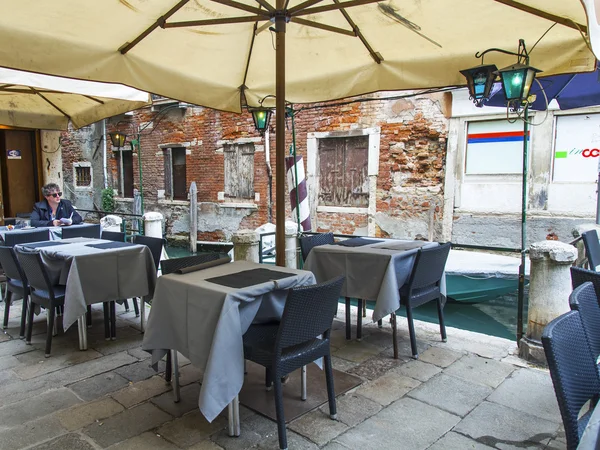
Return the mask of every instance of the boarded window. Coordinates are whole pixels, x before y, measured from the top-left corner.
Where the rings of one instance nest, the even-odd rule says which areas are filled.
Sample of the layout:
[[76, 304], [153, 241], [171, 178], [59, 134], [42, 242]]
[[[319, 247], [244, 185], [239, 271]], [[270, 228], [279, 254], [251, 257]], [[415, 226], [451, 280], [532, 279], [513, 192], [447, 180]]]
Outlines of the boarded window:
[[254, 144], [235, 144], [233, 145], [225, 145], [224, 150], [224, 171], [225, 181], [224, 192], [226, 197], [246, 199], [254, 199]]
[[319, 139], [319, 204], [327, 206], [362, 207], [368, 206], [369, 187], [368, 182], [368, 136], [361, 136], [357, 137], [333, 138]]
[[77, 187], [87, 187], [91, 185], [91, 166], [75, 166], [75, 181]]
[[123, 196], [127, 198], [133, 198], [134, 194], [133, 169], [133, 157], [131, 151], [125, 151], [121, 153], [123, 159], [122, 163], [123, 173], [123, 184], [122, 188]]
[[165, 197], [177, 200], [187, 200], [186, 159], [186, 151], [184, 147], [165, 148], [164, 155], [164, 173]]

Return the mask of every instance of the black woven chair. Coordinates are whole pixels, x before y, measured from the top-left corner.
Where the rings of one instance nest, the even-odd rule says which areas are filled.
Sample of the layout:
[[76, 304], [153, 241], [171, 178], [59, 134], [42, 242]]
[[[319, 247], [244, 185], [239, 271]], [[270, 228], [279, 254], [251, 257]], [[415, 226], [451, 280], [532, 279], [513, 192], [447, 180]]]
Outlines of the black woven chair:
[[594, 285], [590, 282], [586, 282], [574, 289], [569, 298], [569, 303], [571, 310], [575, 310], [579, 311], [584, 330], [591, 348], [593, 354], [596, 360], [600, 355], [600, 308]]
[[38, 252], [33, 252], [17, 249], [16, 252], [21, 265], [29, 283], [31, 303], [28, 313], [28, 323], [26, 339], [27, 344], [31, 343], [34, 314], [34, 303], [46, 308], [48, 317], [48, 326], [45, 351], [46, 358], [50, 356], [55, 317], [57, 307], [64, 307], [65, 295], [65, 285], [53, 285], [50, 280], [49, 276]]
[[[600, 382], [597, 365], [585, 333], [579, 311], [570, 311], [551, 321], [545, 328], [541, 338], [559, 406], [566, 435], [568, 450], [575, 450], [592, 413], [595, 404], [600, 394]], [[593, 407], [579, 418], [582, 407], [590, 400]]]
[[[146, 245], [150, 249], [157, 272], [158, 272], [163, 248], [166, 239], [147, 236], [139, 235], [134, 235], [132, 239], [133, 243], [142, 245]], [[133, 298], [132, 300], [134, 307], [135, 313], [138, 318], [140, 314], [137, 299]]]
[[88, 238], [99, 239], [101, 235], [101, 228], [100, 224], [82, 224], [78, 225], [66, 226], [62, 228], [62, 239], [74, 238], [79, 237]]
[[586, 255], [588, 262], [589, 268], [592, 270], [596, 270], [596, 267], [600, 265], [600, 243], [598, 237], [597, 231], [593, 229], [582, 233], [582, 237], [584, 244]]
[[101, 239], [113, 241], [118, 242], [125, 242], [126, 240], [126, 233], [122, 232], [108, 231], [102, 230], [101, 235]]
[[265, 367], [267, 371], [267, 384], [272, 379], [275, 389], [275, 399], [280, 449], [287, 449], [287, 440], [283, 405], [281, 377], [286, 375], [318, 359], [323, 357], [331, 419], [336, 419], [336, 410], [334, 386], [330, 350], [330, 332], [344, 278], [339, 277], [321, 284], [291, 289], [288, 294], [280, 324], [251, 325], [243, 337], [245, 358]]
[[300, 243], [301, 252], [303, 260], [305, 261], [309, 253], [314, 247], [322, 245], [333, 244], [335, 243], [333, 233], [329, 232], [330, 233], [324, 233], [304, 236], [299, 239]]
[[[185, 268], [219, 259], [223, 255], [218, 253], [204, 253], [185, 257], [168, 259], [161, 261], [161, 269], [163, 276], [174, 272], [179, 269]], [[177, 351], [171, 349], [167, 354], [165, 373], [165, 379], [167, 382], [171, 382], [173, 373], [174, 372], [174, 384], [173, 388], [175, 400], [177, 403], [180, 399], [178, 373]]]
[[50, 240], [50, 235], [48, 229], [44, 229], [42, 230], [23, 231], [15, 232], [7, 232], [4, 237], [4, 241], [6, 246], [13, 247], [19, 244], [23, 244], [33, 242], [46, 241]]
[[[409, 280], [400, 290], [400, 297], [401, 305], [405, 305], [411, 343], [412, 358], [418, 359], [418, 354], [412, 312], [413, 308], [434, 300], [437, 302], [438, 316], [441, 336], [444, 343], [447, 339], [443, 313], [444, 301], [441, 294], [440, 285], [451, 244], [447, 243], [437, 246], [418, 250]], [[394, 358], [398, 360], [398, 346], [397, 337], [396, 314], [392, 313], [393, 348]]]
[[573, 289], [577, 288], [586, 282], [591, 282], [593, 285], [597, 296], [600, 298], [600, 273], [595, 271], [573, 266], [570, 269]]
[[27, 309], [29, 296], [29, 284], [13, 248], [11, 247], [0, 246], [0, 264], [4, 271], [6, 278], [6, 289], [5, 306], [3, 328], [7, 328], [10, 308], [12, 302], [13, 294], [23, 298], [22, 306], [20, 332], [20, 337], [22, 340], [25, 336], [25, 329], [27, 313]]

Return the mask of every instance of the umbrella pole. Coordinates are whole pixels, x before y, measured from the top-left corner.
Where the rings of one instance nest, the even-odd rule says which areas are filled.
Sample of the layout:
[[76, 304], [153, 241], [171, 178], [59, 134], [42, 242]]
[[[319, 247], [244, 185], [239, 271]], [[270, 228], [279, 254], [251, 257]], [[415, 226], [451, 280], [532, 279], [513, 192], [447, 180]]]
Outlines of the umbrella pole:
[[[285, 184], [285, 142], [285, 45], [286, 17], [282, 14], [276, 14], [275, 19], [276, 41], [276, 265], [285, 267], [285, 204], [286, 193]], [[277, 0], [276, 5], [277, 11], [283, 11], [284, 7], [284, 0]]]

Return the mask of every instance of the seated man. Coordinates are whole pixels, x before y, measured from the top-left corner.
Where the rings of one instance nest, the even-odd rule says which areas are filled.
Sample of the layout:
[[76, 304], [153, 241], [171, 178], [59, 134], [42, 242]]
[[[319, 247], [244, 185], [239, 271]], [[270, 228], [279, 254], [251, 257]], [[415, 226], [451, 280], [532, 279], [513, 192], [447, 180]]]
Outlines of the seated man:
[[35, 203], [30, 219], [31, 226], [35, 227], [56, 226], [64, 226], [74, 224], [78, 224], [83, 221], [82, 217], [74, 209], [70, 201], [61, 198], [62, 194], [58, 185], [54, 183], [50, 183], [42, 187], [42, 193], [45, 198], [43, 201]]

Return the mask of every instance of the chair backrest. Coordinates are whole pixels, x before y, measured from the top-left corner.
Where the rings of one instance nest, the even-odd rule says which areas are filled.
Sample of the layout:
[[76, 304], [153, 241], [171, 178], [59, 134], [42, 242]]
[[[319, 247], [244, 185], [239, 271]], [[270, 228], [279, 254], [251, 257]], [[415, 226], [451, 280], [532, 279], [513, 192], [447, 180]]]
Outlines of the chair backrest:
[[592, 270], [596, 270], [596, 267], [600, 265], [600, 244], [596, 230], [592, 229], [582, 233], [582, 237], [584, 244], [587, 260], [588, 258], [589, 268]]
[[593, 354], [596, 359], [600, 356], [600, 307], [594, 286], [591, 282], [586, 282], [574, 289], [569, 298], [570, 309], [579, 311], [584, 330], [588, 339]]
[[414, 289], [418, 289], [433, 285], [440, 283], [451, 246], [450, 242], [438, 246], [419, 249], [416, 257], [408, 284], [409, 292]]
[[92, 238], [99, 239], [101, 235], [101, 228], [100, 224], [84, 224], [82, 225], [77, 225], [67, 226], [62, 228], [62, 238], [64, 239], [80, 237], [88, 238]]
[[27, 284], [27, 279], [20, 264], [13, 247], [4, 246], [0, 246], [0, 265], [4, 271], [5, 275], [10, 279], [14, 279], [23, 282], [24, 285]]
[[31, 242], [48, 241], [50, 238], [49, 229], [42, 229], [40, 230], [25, 231], [13, 232], [6, 232], [4, 236], [4, 241], [6, 246], [12, 247], [19, 244], [22, 244]]
[[571, 274], [572, 284], [573, 290], [580, 286], [586, 282], [591, 282], [593, 285], [596, 292], [597, 297], [600, 298], [600, 273], [595, 271], [573, 266], [570, 268]]
[[597, 397], [600, 392], [600, 380], [597, 366], [585, 334], [579, 311], [570, 311], [553, 320], [545, 327], [541, 338], [558, 402], [567, 439], [568, 449], [575, 449], [579, 441], [580, 433], [589, 417], [589, 415], [582, 417], [582, 423], [578, 423], [578, 417], [582, 407], [591, 399]]
[[113, 241], [125, 242], [126, 240], [126, 233], [122, 232], [108, 231], [104, 231], [104, 229], [101, 233], [101, 239]]
[[219, 259], [223, 255], [219, 253], [203, 253], [200, 254], [184, 257], [170, 259], [166, 259], [161, 261], [161, 269], [163, 276], [174, 272], [179, 269], [185, 268], [212, 261]]
[[314, 285], [294, 288], [289, 290], [276, 341], [276, 351], [279, 356], [284, 348], [303, 343], [323, 334], [323, 338], [328, 338], [334, 315], [337, 310], [338, 301], [345, 277], [340, 276], [326, 282]]
[[333, 233], [329, 232], [328, 233], [324, 233], [305, 236], [300, 238], [300, 245], [302, 257], [305, 262], [311, 249], [317, 246], [331, 244], [335, 244]]
[[30, 286], [34, 290], [48, 291], [52, 297], [53, 295], [52, 284], [48, 274], [38, 251], [30, 250], [25, 250], [17, 248], [16, 253], [21, 266]]
[[161, 238], [139, 235], [133, 235], [133, 241], [134, 243], [148, 246], [152, 254], [156, 269], [158, 272], [162, 251], [165, 240]]

